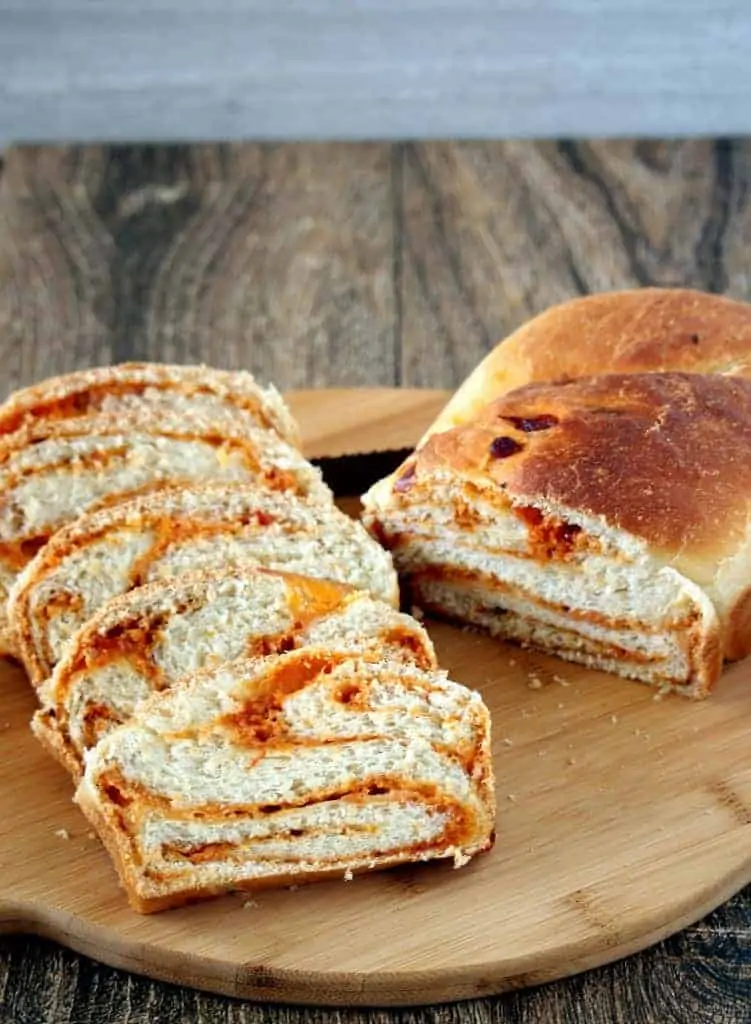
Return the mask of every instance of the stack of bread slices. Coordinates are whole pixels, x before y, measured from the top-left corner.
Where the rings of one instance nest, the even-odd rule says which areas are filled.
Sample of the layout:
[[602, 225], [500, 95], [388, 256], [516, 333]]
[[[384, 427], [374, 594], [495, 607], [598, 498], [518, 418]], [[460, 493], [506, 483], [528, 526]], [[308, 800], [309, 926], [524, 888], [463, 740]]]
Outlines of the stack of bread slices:
[[75, 373], [14, 393], [0, 408], [0, 596], [2, 652], [20, 659], [39, 698], [32, 731], [74, 778], [76, 800], [110, 851], [133, 908], [145, 913], [231, 890], [352, 874], [405, 862], [451, 857], [458, 866], [492, 844], [494, 808], [488, 713], [479, 695], [446, 678], [423, 626], [399, 610], [399, 587], [390, 555], [339, 508], [317, 469], [301, 455], [298, 427], [278, 392], [258, 385], [251, 375], [194, 367], [130, 364]]

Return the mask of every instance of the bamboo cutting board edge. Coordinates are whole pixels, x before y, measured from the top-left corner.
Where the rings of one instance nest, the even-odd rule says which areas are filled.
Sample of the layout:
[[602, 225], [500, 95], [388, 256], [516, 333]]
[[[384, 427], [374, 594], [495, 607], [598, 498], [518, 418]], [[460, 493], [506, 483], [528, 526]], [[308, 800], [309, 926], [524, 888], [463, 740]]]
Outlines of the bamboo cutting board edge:
[[[499, 644], [437, 623], [430, 626], [442, 661], [454, 677], [482, 689], [494, 713], [494, 749], [499, 786], [499, 837], [496, 849], [460, 872], [430, 866], [258, 897], [259, 910], [244, 911], [234, 897], [149, 918], [128, 912], [102, 849], [83, 839], [84, 827], [69, 799], [67, 778], [38, 748], [26, 727], [33, 697], [18, 669], [0, 668], [9, 697], [0, 703], [0, 752], [0, 813], [24, 834], [7, 829], [0, 839], [0, 932], [35, 932], [114, 966], [176, 983], [246, 998], [325, 1005], [406, 1005], [470, 998], [547, 981], [626, 956], [694, 922], [751, 880], [751, 769], [745, 769], [744, 741], [751, 719], [744, 695], [751, 672], [746, 664], [733, 667], [710, 702], [700, 706], [670, 699], [655, 704], [646, 688]], [[411, 445], [445, 402], [446, 392], [370, 390], [290, 393], [287, 397], [303, 424], [307, 455], [319, 455]], [[606, 775], [616, 747], [625, 762]], [[531, 674], [544, 682], [538, 691], [525, 684]], [[71, 832], [68, 842], [54, 837], [62, 828]]]

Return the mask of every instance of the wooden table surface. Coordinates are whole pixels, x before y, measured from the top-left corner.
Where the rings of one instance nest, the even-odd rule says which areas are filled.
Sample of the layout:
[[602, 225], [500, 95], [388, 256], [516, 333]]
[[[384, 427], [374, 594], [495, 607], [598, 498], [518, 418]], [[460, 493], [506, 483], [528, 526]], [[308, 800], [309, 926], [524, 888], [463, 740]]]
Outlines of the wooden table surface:
[[[253, 145], [17, 149], [6, 152], [0, 178], [0, 358], [3, 391], [47, 375], [95, 363], [140, 358], [245, 367], [283, 388], [332, 385], [455, 386], [497, 339], [543, 307], [578, 293], [646, 284], [688, 285], [751, 299], [751, 141], [680, 142]], [[453, 1006], [404, 1011], [339, 1011], [252, 1005], [152, 982], [101, 966], [36, 938], [0, 938], [0, 1022], [44, 1022], [172, 1022], [297, 1024], [306, 1021], [379, 1024], [471, 1020], [478, 1024], [589, 1021], [606, 1023], [751, 1022], [751, 890], [746, 890], [703, 922], [637, 957], [541, 988]]]

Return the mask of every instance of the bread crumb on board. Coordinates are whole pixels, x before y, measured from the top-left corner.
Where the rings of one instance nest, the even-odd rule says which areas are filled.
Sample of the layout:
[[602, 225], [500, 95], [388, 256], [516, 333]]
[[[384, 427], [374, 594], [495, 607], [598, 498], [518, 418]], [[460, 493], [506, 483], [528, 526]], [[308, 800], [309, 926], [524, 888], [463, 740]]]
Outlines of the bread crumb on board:
[[344, 881], [349, 882], [353, 881], [354, 877], [353, 873], [351, 869], [347, 869], [344, 874]]
[[527, 685], [529, 689], [534, 690], [539, 690], [543, 688], [543, 683], [539, 676], [535, 674], [531, 673], [527, 676], [528, 680]]
[[58, 838], [64, 840], [68, 840], [71, 838], [70, 833], [66, 828], [60, 828], [54, 831], [54, 835]]
[[259, 908], [259, 904], [256, 900], [252, 899], [246, 899], [242, 904], [242, 909], [245, 910], [255, 909]]

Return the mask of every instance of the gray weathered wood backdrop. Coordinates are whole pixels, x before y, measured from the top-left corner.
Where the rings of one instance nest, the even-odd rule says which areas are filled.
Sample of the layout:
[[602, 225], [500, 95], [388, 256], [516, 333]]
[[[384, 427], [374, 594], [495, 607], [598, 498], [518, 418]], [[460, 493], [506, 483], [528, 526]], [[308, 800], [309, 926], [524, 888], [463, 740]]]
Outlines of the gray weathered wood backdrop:
[[0, 0], [0, 142], [58, 140], [145, 140], [453, 138], [740, 134], [751, 129], [751, 5], [745, 0], [156, 0]]

